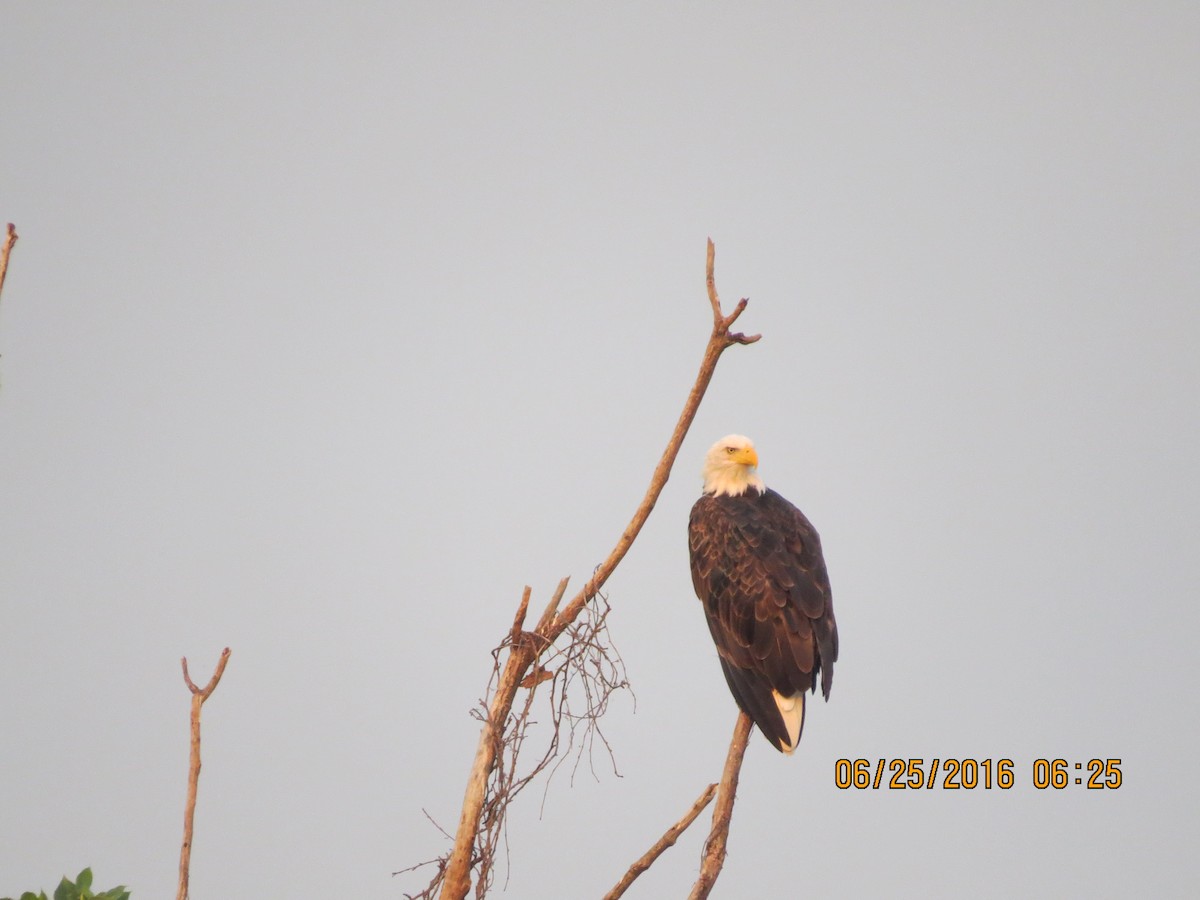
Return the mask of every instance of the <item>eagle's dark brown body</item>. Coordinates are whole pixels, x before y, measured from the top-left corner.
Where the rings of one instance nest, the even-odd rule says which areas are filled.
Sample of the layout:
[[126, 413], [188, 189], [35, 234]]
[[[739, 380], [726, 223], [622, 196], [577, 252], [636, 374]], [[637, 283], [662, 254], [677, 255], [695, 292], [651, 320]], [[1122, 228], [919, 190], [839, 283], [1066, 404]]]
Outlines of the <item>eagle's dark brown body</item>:
[[774, 745], [786, 752], [795, 749], [776, 695], [798, 701], [799, 726], [794, 737], [797, 743], [803, 723], [803, 693], [814, 690], [819, 676], [823, 695], [828, 698], [838, 649], [838, 635], [832, 606], [830, 584], [817, 531], [799, 509], [772, 490], [752, 488], [737, 496], [704, 494], [692, 508], [689, 524], [689, 542], [693, 583], [704, 608], [725, 676], [736, 701]]

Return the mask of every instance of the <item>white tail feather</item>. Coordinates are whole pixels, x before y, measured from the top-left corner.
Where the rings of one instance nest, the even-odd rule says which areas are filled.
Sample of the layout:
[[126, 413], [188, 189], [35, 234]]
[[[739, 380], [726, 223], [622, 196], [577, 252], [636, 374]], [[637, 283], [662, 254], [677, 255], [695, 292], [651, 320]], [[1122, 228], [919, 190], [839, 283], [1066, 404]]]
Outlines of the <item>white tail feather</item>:
[[799, 742], [804, 722], [805, 698], [803, 693], [798, 693], [788, 698], [775, 691], [772, 691], [774, 700], [783, 719], [788, 735], [788, 743], [780, 745], [783, 752], [790, 754], [795, 750]]

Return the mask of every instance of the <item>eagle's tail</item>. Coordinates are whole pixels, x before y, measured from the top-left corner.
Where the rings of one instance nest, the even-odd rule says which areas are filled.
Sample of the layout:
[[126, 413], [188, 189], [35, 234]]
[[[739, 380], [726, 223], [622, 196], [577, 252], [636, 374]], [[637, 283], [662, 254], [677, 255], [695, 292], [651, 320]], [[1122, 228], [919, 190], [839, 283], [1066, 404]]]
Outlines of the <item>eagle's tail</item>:
[[786, 738], [780, 738], [779, 747], [781, 751], [790, 754], [795, 750], [799, 743], [803, 728], [805, 712], [805, 697], [803, 692], [798, 692], [790, 697], [786, 697], [773, 690], [772, 695], [786, 729]]

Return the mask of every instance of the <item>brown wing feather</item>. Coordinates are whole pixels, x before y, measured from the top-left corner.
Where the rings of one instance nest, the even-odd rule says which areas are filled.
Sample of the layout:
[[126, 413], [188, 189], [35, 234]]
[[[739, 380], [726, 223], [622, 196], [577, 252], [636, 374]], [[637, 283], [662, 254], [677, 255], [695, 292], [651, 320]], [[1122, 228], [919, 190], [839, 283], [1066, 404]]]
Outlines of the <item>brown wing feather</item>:
[[814, 689], [819, 673], [823, 695], [828, 699], [837, 652], [837, 634], [829, 581], [817, 531], [797, 508], [770, 489], [761, 495], [753, 491], [739, 497], [703, 495], [694, 505], [689, 522], [689, 544], [694, 588], [703, 605], [728, 684], [737, 702], [774, 745], [787, 741], [786, 727], [774, 701], [772, 690], [786, 696]]

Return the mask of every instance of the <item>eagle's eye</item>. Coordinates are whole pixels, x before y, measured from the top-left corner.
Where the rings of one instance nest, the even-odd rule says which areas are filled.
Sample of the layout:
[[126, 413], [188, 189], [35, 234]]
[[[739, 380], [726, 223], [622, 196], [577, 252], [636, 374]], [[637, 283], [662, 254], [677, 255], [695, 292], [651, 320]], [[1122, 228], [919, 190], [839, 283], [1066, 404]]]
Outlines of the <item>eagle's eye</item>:
[[727, 447], [725, 448], [727, 453], [729, 454], [733, 454], [735, 452], [736, 448], [731, 446], [732, 447]]

